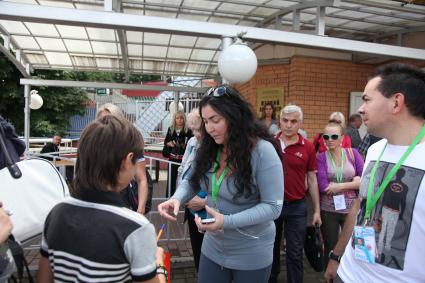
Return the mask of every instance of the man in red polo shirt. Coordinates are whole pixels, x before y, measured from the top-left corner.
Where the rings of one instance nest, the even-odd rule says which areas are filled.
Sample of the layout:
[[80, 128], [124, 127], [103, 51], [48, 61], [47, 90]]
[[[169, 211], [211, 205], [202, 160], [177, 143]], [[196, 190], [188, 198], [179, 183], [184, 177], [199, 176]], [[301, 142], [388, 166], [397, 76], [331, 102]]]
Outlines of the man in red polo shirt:
[[282, 235], [282, 229], [285, 224], [284, 235], [286, 243], [287, 283], [299, 283], [303, 282], [303, 250], [307, 221], [307, 208], [305, 199], [307, 190], [306, 183], [314, 205], [313, 224], [321, 225], [319, 197], [319, 193], [316, 176], [316, 155], [313, 145], [307, 140], [298, 134], [303, 118], [303, 114], [301, 108], [295, 105], [288, 105], [282, 109], [280, 117], [280, 127], [281, 131], [276, 137], [281, 146], [283, 157], [284, 179], [284, 204], [282, 212], [279, 218], [275, 220], [276, 230], [276, 236], [274, 246], [274, 257], [271, 275], [269, 282], [277, 282], [277, 278], [280, 271], [280, 246]]

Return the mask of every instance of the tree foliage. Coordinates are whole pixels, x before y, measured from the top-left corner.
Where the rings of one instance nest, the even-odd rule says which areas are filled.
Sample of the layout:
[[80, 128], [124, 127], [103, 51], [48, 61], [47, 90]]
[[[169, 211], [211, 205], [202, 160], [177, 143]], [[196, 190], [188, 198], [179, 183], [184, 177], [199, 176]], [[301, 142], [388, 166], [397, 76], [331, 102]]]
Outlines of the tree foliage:
[[14, 65], [10, 63], [6, 57], [0, 54], [0, 114], [6, 119], [10, 121], [17, 127], [23, 128], [24, 107], [23, 92], [23, 87], [19, 85], [19, 80], [21, 77], [20, 72], [16, 69]]
[[[31, 136], [50, 136], [57, 131], [66, 134], [68, 130], [70, 117], [77, 115], [83, 115], [85, 111], [85, 105], [88, 100], [87, 94], [85, 90], [78, 88], [40, 87], [32, 87], [32, 89], [37, 89], [44, 102], [42, 107], [38, 110], [31, 110], [30, 125]], [[19, 84], [21, 75], [12, 63], [2, 54], [0, 54], [0, 114], [14, 125], [18, 134], [23, 135], [24, 127], [24, 87]], [[108, 73], [100, 72], [82, 72], [55, 70], [37, 70], [33, 76], [35, 78], [50, 80], [93, 81], [104, 82], [123, 82], [124, 78], [123, 74]], [[135, 74], [130, 76], [130, 82], [137, 83], [144, 81], [159, 80], [159, 76], [145, 76]]]
[[[71, 116], [84, 114], [85, 109], [84, 105], [88, 98], [86, 92], [80, 89], [76, 88], [38, 87], [31, 87], [39, 91], [39, 95], [43, 98], [43, 107], [37, 110], [31, 110], [30, 125], [31, 136], [49, 136], [56, 132], [66, 133], [69, 126], [69, 120]], [[0, 87], [1, 91], [0, 100], [0, 114], [14, 125], [17, 133], [23, 135], [24, 125], [24, 87], [19, 84], [21, 75], [15, 67], [5, 56], [0, 55]], [[34, 78], [61, 80], [65, 80], [69, 77], [65, 71], [37, 71]]]

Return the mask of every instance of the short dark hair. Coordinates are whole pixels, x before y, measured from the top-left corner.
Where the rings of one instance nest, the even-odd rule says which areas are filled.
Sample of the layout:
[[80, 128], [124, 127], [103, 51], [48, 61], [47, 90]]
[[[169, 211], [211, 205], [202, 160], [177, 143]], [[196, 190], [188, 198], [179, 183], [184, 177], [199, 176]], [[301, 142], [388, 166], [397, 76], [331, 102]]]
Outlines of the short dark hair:
[[349, 120], [350, 123], [355, 122], [357, 120], [361, 120], [362, 118], [360, 114], [359, 113], [355, 113], [355, 114], [350, 115]]
[[134, 153], [132, 161], [135, 163], [143, 154], [143, 139], [139, 131], [129, 122], [123, 118], [111, 115], [107, 115], [95, 120], [85, 127], [80, 139], [77, 154], [77, 158], [74, 184], [72, 194], [78, 196], [82, 190], [87, 190], [106, 191], [108, 186], [115, 187], [122, 162], [129, 153]]
[[412, 116], [424, 118], [425, 120], [425, 72], [416, 67], [405, 64], [397, 63], [392, 63], [376, 68], [368, 79], [370, 80], [376, 77], [382, 78], [377, 88], [383, 95], [388, 98], [392, 96], [396, 93], [401, 93], [404, 95], [407, 108], [409, 112]]

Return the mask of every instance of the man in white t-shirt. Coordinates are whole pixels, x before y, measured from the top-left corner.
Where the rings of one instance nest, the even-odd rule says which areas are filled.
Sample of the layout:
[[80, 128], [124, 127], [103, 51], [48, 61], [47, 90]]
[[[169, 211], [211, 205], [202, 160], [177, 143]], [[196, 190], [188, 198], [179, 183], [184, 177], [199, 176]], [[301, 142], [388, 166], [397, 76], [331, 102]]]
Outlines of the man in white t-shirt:
[[[359, 197], [348, 216], [338, 242], [330, 254], [330, 260], [325, 275], [327, 282], [425, 282], [425, 269], [423, 265], [423, 256], [425, 252], [425, 226], [423, 222], [425, 215], [425, 134], [425, 73], [417, 68], [401, 64], [392, 64], [377, 68], [368, 81], [362, 98], [364, 102], [359, 111], [370, 133], [384, 138], [370, 147], [365, 163], [360, 189]], [[364, 245], [353, 244], [352, 237], [362, 237]]]

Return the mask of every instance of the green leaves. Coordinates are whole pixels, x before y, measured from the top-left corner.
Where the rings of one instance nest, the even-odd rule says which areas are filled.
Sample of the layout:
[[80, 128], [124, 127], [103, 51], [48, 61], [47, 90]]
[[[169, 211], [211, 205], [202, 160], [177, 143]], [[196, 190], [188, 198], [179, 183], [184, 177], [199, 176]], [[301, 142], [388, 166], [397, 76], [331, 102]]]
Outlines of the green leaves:
[[[51, 136], [56, 132], [60, 132], [66, 134], [68, 130], [70, 117], [77, 115], [83, 115], [85, 112], [85, 104], [88, 99], [85, 89], [75, 88], [41, 87], [33, 87], [30, 89], [35, 89], [39, 91], [39, 95], [43, 98], [43, 106], [37, 110], [31, 110], [30, 123], [30, 136]], [[4, 55], [0, 53], [0, 114], [14, 125], [18, 134], [23, 136], [24, 122], [24, 87], [19, 84], [21, 75], [15, 67]], [[108, 82], [124, 82], [124, 75], [120, 74], [101, 72], [82, 72], [55, 70], [37, 70], [33, 77], [41, 79], [52, 80], [87, 81]], [[144, 81], [159, 80], [160, 76], [144, 76], [140, 74], [132, 74], [129, 79], [130, 82], [137, 83]]]
[[[38, 110], [31, 110], [30, 125], [31, 136], [50, 136], [56, 132], [60, 132], [67, 133], [69, 126], [69, 120], [71, 116], [84, 114], [85, 107], [85, 103], [88, 99], [86, 92], [78, 88], [33, 87], [32, 89], [37, 89], [44, 102], [42, 107]], [[24, 88], [19, 83], [21, 76], [12, 63], [10, 63], [4, 55], [0, 55], [0, 114], [14, 125], [18, 134], [23, 136], [24, 120]], [[36, 72], [35, 76], [37, 78], [59, 80], [68, 80], [72, 78], [64, 71], [49, 71], [44, 70]]]

